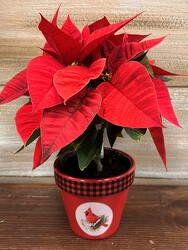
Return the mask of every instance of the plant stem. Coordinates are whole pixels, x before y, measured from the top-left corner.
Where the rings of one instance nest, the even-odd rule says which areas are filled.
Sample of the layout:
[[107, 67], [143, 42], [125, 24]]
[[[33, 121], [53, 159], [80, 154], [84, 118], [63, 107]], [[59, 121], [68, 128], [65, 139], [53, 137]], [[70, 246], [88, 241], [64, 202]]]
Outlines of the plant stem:
[[102, 131], [102, 134], [103, 138], [101, 147], [95, 155], [93, 159], [95, 161], [97, 169], [97, 172], [100, 174], [101, 173], [103, 169], [103, 165], [101, 161], [102, 157], [103, 159], [104, 153], [104, 149], [103, 145], [104, 137], [104, 130], [106, 126], [106, 121], [102, 119], [101, 118], [100, 128], [98, 129]]
[[98, 173], [102, 172], [103, 168], [103, 166], [101, 162], [101, 153], [100, 152], [95, 155], [93, 160], [95, 161], [97, 167], [97, 171]]
[[[103, 142], [100, 149], [97, 153], [96, 153], [93, 160], [95, 161], [97, 167], [97, 171], [98, 173], [102, 172], [103, 168], [103, 164], [102, 164], [101, 160], [104, 156], [104, 151]], [[103, 131], [104, 133], [104, 128], [102, 129]]]

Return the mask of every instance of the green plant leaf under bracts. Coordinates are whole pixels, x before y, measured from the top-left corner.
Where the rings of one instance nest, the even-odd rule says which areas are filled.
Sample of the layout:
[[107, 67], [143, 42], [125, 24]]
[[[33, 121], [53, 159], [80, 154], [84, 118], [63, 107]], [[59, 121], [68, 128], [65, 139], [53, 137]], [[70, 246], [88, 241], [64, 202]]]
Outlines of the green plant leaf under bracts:
[[111, 147], [113, 147], [114, 143], [115, 143], [116, 139], [120, 134], [121, 136], [121, 132], [123, 128], [119, 126], [113, 125], [115, 124], [108, 123], [107, 128], [107, 134], [109, 142]]
[[164, 76], [157, 76], [157, 78], [159, 78], [164, 82], [168, 82], [173, 80], [174, 79]]
[[27, 141], [26, 144], [21, 146], [20, 149], [19, 149], [14, 153], [16, 154], [23, 150], [24, 148], [28, 146], [36, 139], [40, 136], [40, 129], [38, 129], [34, 131]]
[[145, 134], [147, 130], [148, 129], [141, 128], [143, 129], [137, 128], [138, 129], [130, 128], [125, 128], [125, 130], [129, 136], [133, 139], [138, 142], [143, 135], [145, 135]]
[[79, 146], [77, 150], [78, 160], [80, 170], [84, 170], [94, 158], [98, 153], [99, 155], [101, 150], [103, 139], [103, 131], [102, 129], [98, 130], [94, 129], [91, 134], [90, 132], [87, 137], [85, 139]]
[[64, 147], [58, 152], [57, 157], [64, 154], [65, 153], [69, 151], [76, 151], [79, 147], [81, 144], [91, 132], [92, 131], [91, 128], [92, 130], [91, 126], [89, 126], [84, 133], [71, 143]]
[[72, 144], [74, 148], [74, 150], [77, 150], [83, 142], [89, 135], [90, 134], [91, 134], [94, 128], [92, 125], [90, 125], [83, 134], [79, 136], [76, 140], [72, 142]]
[[152, 66], [150, 64], [149, 60], [147, 56], [144, 56], [144, 57], [140, 62], [147, 70], [150, 76], [153, 77], [154, 77], [154, 72], [153, 74]]
[[57, 156], [58, 158], [61, 154], [62, 155], [67, 152], [70, 151], [74, 151], [75, 150], [73, 144], [74, 143], [71, 143], [61, 149], [58, 153]]

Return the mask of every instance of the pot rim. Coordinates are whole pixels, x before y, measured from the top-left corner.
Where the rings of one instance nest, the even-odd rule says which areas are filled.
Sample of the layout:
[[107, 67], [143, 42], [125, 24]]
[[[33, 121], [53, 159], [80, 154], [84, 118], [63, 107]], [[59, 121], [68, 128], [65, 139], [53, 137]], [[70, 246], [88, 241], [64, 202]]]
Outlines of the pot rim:
[[68, 175], [59, 170], [59, 168], [57, 167], [59, 159], [63, 158], [65, 154], [66, 154], [73, 151], [68, 151], [61, 155], [55, 160], [54, 165], [55, 172], [62, 176], [68, 180], [74, 181], [74, 180], [78, 182], [88, 182], [92, 183], [101, 182], [109, 182], [109, 180], [117, 180], [122, 178], [130, 174], [135, 171], [135, 168], [136, 166], [134, 158], [127, 153], [121, 150], [107, 147], [104, 147], [105, 149], [118, 152], [126, 156], [130, 161], [131, 165], [129, 169], [122, 174], [105, 178], [82, 178], [71, 176]]
[[123, 191], [129, 188], [132, 184], [134, 180], [135, 174], [135, 162], [133, 158], [128, 154], [120, 150], [108, 148], [105, 148], [105, 149], [118, 152], [119, 153], [129, 158], [131, 165], [129, 169], [122, 174], [115, 176], [107, 178], [93, 179], [85, 178], [80, 178], [69, 176], [65, 174], [58, 169], [58, 162], [67, 152], [61, 156], [58, 157], [54, 163], [55, 179], [57, 186], [62, 190], [71, 194], [81, 196], [96, 197], [112, 195]]

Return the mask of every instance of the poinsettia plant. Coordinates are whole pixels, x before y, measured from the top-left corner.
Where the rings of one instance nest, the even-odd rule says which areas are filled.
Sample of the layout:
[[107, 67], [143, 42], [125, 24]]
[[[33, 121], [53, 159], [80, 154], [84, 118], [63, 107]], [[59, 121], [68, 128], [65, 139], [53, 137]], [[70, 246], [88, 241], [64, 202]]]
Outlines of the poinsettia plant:
[[162, 116], [175, 125], [180, 126], [173, 109], [165, 81], [169, 80], [168, 76], [176, 75], [155, 65], [154, 61], [148, 59], [146, 52], [162, 42], [165, 37], [146, 40], [147, 35], [122, 33], [114, 34], [142, 13], [140, 13], [128, 19], [112, 24], [105, 17], [85, 27], [80, 31], [68, 16], [61, 28], [57, 27], [58, 8], [51, 23], [42, 16], [39, 28], [46, 40], [41, 55], [31, 60], [26, 68], [11, 79], [5, 86], [0, 95], [0, 104], [5, 104], [24, 95], [28, 97], [28, 102], [20, 108], [16, 114], [15, 121], [17, 130], [23, 141], [23, 145], [19, 151], [36, 140], [33, 162], [33, 168], [38, 167], [48, 159], [53, 152], [59, 151], [58, 155], [69, 150], [77, 151], [79, 166], [81, 170], [85, 169], [93, 159], [97, 163], [98, 170], [102, 170], [100, 158], [103, 141], [104, 130], [106, 130], [111, 147], [124, 129], [133, 139], [137, 140], [149, 130], [158, 151], [166, 167], [166, 156], [163, 133]]

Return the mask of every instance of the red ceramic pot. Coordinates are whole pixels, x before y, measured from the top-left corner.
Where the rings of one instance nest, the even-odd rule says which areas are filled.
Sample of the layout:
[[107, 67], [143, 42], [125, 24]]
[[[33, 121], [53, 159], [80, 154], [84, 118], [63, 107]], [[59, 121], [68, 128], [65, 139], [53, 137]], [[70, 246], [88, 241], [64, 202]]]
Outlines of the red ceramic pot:
[[121, 151], [112, 149], [104, 149], [107, 150], [112, 150], [126, 157], [130, 162], [130, 169], [121, 175], [103, 179], [85, 179], [72, 177], [65, 174], [59, 170], [59, 160], [67, 154], [63, 155], [56, 159], [54, 164], [56, 184], [60, 187], [63, 201], [70, 225], [73, 231], [79, 236], [88, 239], [102, 239], [108, 237], [114, 233], [115, 233], [118, 228], [128, 193], [129, 188], [134, 181], [135, 167], [135, 162], [133, 158], [127, 154]]

